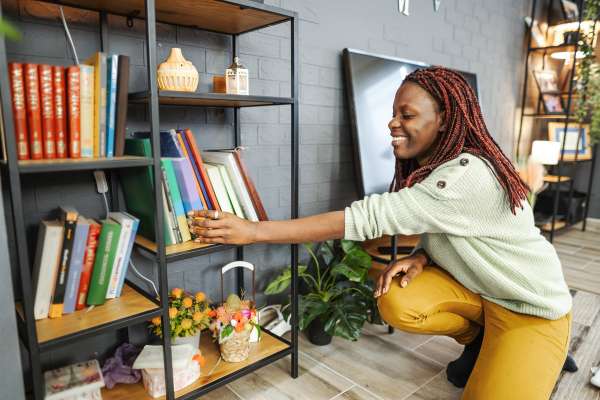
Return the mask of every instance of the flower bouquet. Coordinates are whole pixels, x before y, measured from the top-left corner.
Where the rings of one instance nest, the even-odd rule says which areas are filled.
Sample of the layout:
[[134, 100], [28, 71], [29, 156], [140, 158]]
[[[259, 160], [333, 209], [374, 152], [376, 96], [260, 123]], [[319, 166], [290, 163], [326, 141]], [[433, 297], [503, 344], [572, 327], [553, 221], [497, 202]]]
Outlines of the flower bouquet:
[[[174, 345], [183, 344], [190, 344], [198, 350], [201, 331], [209, 327], [210, 321], [209, 314], [211, 310], [206, 295], [202, 292], [198, 292], [193, 296], [185, 292], [180, 288], [173, 288], [169, 294], [169, 304], [170, 334]], [[162, 324], [160, 316], [152, 319], [150, 328], [157, 336], [162, 337]]]

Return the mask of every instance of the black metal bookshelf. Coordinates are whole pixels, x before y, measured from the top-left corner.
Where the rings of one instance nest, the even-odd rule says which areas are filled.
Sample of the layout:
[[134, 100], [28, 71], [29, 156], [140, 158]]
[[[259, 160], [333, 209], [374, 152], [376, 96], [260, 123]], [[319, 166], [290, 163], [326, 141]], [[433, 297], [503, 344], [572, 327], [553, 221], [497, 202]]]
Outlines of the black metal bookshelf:
[[[572, 110], [574, 102], [578, 95], [575, 91], [576, 87], [576, 56], [579, 49], [579, 41], [582, 30], [583, 16], [585, 12], [586, 0], [576, 0], [579, 11], [577, 22], [577, 37], [574, 43], [532, 47], [531, 43], [533, 26], [539, 6], [546, 6], [546, 16], [549, 20], [555, 5], [560, 5], [558, 0], [533, 0], [530, 16], [532, 23], [526, 33], [527, 47], [521, 103], [521, 112], [517, 139], [516, 156], [519, 160], [520, 144], [524, 127], [524, 120], [529, 119], [556, 120], [564, 124], [565, 133], [568, 127], [579, 123]], [[565, 113], [545, 113], [542, 109], [542, 95], [538, 89], [537, 100], [534, 112], [525, 112], [528, 98], [528, 84], [530, 77], [530, 62], [532, 57], [541, 55], [543, 59], [542, 66], [546, 66], [546, 57], [555, 52], [570, 52], [570, 62], [572, 66], [568, 74], [568, 90], [557, 93], [565, 99]], [[591, 192], [596, 159], [597, 145], [593, 147], [591, 159], [587, 160], [579, 160], [577, 151], [573, 160], [564, 158], [567, 134], [563, 134], [559, 163], [553, 169], [555, 176], [565, 176], [565, 165], [575, 165], [587, 161], [591, 161], [591, 167], [587, 187], [586, 197], [584, 206], [582, 230], [586, 230], [586, 221], [589, 209], [589, 201]], [[572, 226], [572, 222], [567, 220], [563, 223], [558, 224], [558, 215], [561, 187], [565, 182], [560, 180], [556, 182], [547, 181], [546, 182], [553, 187], [553, 211], [550, 219], [548, 232], [550, 242], [552, 242], [556, 231]], [[569, 177], [569, 184], [567, 208], [569, 210], [573, 197], [574, 188], [573, 177]], [[581, 135], [579, 134], [576, 147], [579, 147]], [[594, 28], [598, 20], [594, 21]], [[568, 215], [564, 215], [565, 219], [568, 219]]]
[[[152, 150], [152, 158], [130, 156], [98, 159], [18, 161], [12, 113], [6, 49], [4, 39], [0, 38], [0, 81], [6, 159], [0, 163], [0, 169], [7, 184], [7, 224], [12, 237], [11, 260], [16, 267], [22, 297], [16, 306], [20, 337], [28, 352], [32, 399], [41, 400], [45, 397], [41, 354], [95, 335], [141, 323], [155, 316], [161, 316], [163, 326], [169, 326], [168, 302], [155, 299], [132, 282], [128, 281], [120, 298], [113, 299], [85, 314], [84, 309], [55, 320], [34, 320], [31, 270], [34, 248], [29, 241], [25, 218], [29, 211], [23, 201], [24, 174], [62, 173], [68, 180], [68, 173], [79, 171], [108, 170], [112, 172], [125, 168], [153, 167], [154, 181], [154, 202], [161, 205], [159, 115], [159, 106], [200, 107], [224, 107], [233, 109], [235, 146], [241, 146], [240, 111], [241, 107], [272, 106], [289, 106], [291, 110], [291, 218], [298, 218], [298, 189], [299, 157], [298, 125], [299, 121], [298, 86], [298, 17], [296, 13], [250, 0], [181, 0], [177, 1], [141, 0], [104, 1], [100, 0], [47, 0], [51, 3], [100, 12], [100, 51], [104, 51], [107, 43], [107, 13], [145, 20], [145, 50], [148, 87], [147, 91], [129, 94], [129, 102], [146, 104], [148, 110]], [[277, 24], [289, 23], [291, 48], [291, 97], [245, 96], [211, 93], [183, 93], [159, 91], [156, 82], [157, 58], [156, 22], [192, 27], [201, 30], [228, 34], [231, 38], [232, 58], [239, 54], [238, 35]], [[265, 332], [265, 338], [257, 344], [257, 351], [248, 362], [214, 372], [214, 378], [204, 376], [189, 388], [175, 393], [172, 379], [171, 340], [167, 329], [162, 338], [167, 392], [166, 399], [193, 399], [286, 356], [291, 355], [291, 377], [298, 377], [298, 245], [291, 245], [292, 284], [291, 289], [291, 340]], [[160, 299], [168, 299], [168, 263], [236, 248], [236, 259], [244, 259], [244, 246], [188, 244], [179, 248], [165, 246], [162, 207], [155, 207], [156, 242], [138, 241], [136, 247], [155, 261], [158, 273]], [[141, 384], [121, 385], [111, 391], [103, 390], [103, 398], [148, 398]], [[112, 174], [110, 188], [111, 202], [118, 205], [116, 180], [117, 174]], [[239, 271], [236, 281], [239, 293], [244, 289], [243, 274]]]

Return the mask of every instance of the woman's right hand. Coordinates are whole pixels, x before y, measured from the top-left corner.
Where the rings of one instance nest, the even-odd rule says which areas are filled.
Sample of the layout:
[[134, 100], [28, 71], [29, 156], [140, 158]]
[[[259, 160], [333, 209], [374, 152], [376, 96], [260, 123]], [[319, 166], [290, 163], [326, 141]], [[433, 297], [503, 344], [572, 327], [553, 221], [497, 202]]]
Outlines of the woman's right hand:
[[389, 264], [387, 268], [381, 273], [378, 279], [376, 287], [374, 291], [374, 297], [378, 297], [387, 293], [393, 278], [398, 274], [402, 272], [404, 273], [400, 283], [401, 287], [406, 287], [410, 282], [413, 279], [423, 271], [423, 269], [427, 264], [427, 256], [420, 252], [418, 252], [413, 255]]

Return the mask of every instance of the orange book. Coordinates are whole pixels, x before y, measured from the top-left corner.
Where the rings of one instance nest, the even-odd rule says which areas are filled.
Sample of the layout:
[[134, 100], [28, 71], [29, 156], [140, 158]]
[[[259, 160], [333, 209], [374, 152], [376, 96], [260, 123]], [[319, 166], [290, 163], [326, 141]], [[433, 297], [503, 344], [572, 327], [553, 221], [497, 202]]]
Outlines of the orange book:
[[54, 110], [53, 84], [53, 79], [52, 66], [50, 65], [44, 64], [39, 66], [40, 95], [42, 123], [43, 151], [45, 159], [56, 159], [55, 125]]
[[101, 232], [101, 225], [92, 220], [89, 220], [90, 226], [84, 256], [77, 298], [76, 301], [76, 310], [80, 310], [86, 308], [86, 302], [89, 289], [89, 285], [92, 274], [100, 232]]
[[18, 159], [23, 160], [29, 159], [29, 149], [27, 127], [27, 117], [25, 101], [25, 93], [23, 71], [23, 65], [19, 63], [9, 63], [9, 71], [12, 99], [12, 106], [14, 123], [14, 127]]
[[185, 135], [191, 151], [193, 159], [197, 166], [203, 182], [206, 188], [209, 199], [209, 201], [213, 204], [213, 208], [218, 211], [222, 211], [220, 207], [210, 180], [206, 172], [203, 161], [198, 150], [192, 131], [189, 129], [185, 129]]
[[68, 123], [68, 146], [70, 158], [74, 158], [77, 159], [81, 157], [81, 139], [80, 108], [80, 70], [78, 66], [72, 66], [67, 68], [67, 101]]
[[24, 67], [26, 102], [27, 119], [29, 130], [29, 135], [30, 155], [31, 159], [42, 159], [43, 157], [41, 113], [38, 72], [38, 64], [25, 64]]
[[67, 158], [67, 148], [66, 139], [67, 135], [66, 124], [66, 117], [67, 109], [66, 111], [65, 82], [65, 68], [62, 66], [52, 66], [53, 79], [54, 101], [55, 139], [56, 137], [56, 154], [57, 158]]
[[[188, 161], [191, 164], [193, 161], [187, 151], [181, 132], [177, 132], [177, 138], [182, 152], [184, 156]], [[193, 174], [193, 179], [202, 204], [204, 208], [204, 209], [208, 209], [208, 207], [205, 199], [204, 198], [200, 185], [195, 174]], [[190, 166], [193, 172], [193, 166], [190, 165]]]

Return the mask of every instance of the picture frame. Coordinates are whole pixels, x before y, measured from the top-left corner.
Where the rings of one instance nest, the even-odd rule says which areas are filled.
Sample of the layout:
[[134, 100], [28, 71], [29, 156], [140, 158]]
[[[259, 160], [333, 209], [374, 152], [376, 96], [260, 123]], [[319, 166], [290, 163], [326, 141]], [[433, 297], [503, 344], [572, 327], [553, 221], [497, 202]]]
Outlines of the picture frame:
[[541, 95], [545, 113], [548, 114], [564, 114], [564, 109], [563, 104], [561, 96], [556, 94], [545, 93]]
[[545, 93], [556, 94], [560, 93], [559, 89], [558, 78], [556, 71], [548, 69], [544, 69], [540, 70], [534, 70], [533, 74], [540, 93], [545, 94]]
[[561, 5], [563, 13], [565, 19], [572, 20], [578, 20], [579, 16], [579, 9], [577, 3], [573, 1], [569, 0], [561, 0]]
[[[566, 128], [566, 137], [563, 155], [563, 161], [574, 161], [577, 157], [577, 161], [588, 160], [592, 158], [592, 149], [590, 145], [590, 124], [569, 124]], [[561, 150], [562, 148], [562, 143], [565, 130], [565, 122], [548, 122], [548, 140], [561, 143]], [[577, 143], [578, 139], [579, 135], [579, 144]]]

